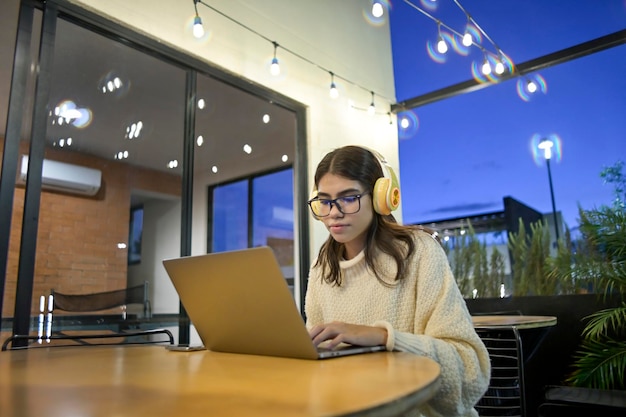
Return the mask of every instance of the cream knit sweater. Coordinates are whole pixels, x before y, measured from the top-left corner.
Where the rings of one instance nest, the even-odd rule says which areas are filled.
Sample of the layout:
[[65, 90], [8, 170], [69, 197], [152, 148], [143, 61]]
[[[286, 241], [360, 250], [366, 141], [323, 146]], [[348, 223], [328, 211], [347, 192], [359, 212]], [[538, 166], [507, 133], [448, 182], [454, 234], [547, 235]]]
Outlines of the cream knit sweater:
[[[305, 309], [308, 327], [333, 321], [339, 321], [354, 324], [384, 327], [388, 330], [387, 350], [405, 351], [429, 357], [441, 366], [441, 388], [431, 400], [409, 415], [418, 416], [477, 416], [474, 406], [487, 389], [490, 376], [490, 360], [486, 348], [474, 330], [469, 312], [454, 279], [445, 253], [437, 242], [426, 232], [416, 231], [415, 239], [416, 245], [415, 252], [408, 258], [407, 276], [391, 289], [382, 285], [367, 266], [363, 251], [353, 259], [340, 262], [343, 279], [342, 286], [333, 286], [324, 282], [321, 276], [321, 268], [311, 268], [305, 302]], [[385, 281], [392, 283], [395, 276], [396, 267], [394, 259], [380, 252], [376, 260]]]

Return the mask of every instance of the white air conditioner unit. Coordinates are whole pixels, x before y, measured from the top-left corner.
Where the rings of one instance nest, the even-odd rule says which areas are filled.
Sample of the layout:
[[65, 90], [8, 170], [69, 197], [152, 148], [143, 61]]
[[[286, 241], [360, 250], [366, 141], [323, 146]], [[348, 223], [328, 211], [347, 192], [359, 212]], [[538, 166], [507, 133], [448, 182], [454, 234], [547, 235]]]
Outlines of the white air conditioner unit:
[[[71, 193], [93, 196], [98, 192], [101, 186], [101, 171], [96, 169], [56, 161], [44, 159], [42, 173], [42, 188]], [[25, 183], [28, 170], [28, 156], [23, 154], [18, 182]]]

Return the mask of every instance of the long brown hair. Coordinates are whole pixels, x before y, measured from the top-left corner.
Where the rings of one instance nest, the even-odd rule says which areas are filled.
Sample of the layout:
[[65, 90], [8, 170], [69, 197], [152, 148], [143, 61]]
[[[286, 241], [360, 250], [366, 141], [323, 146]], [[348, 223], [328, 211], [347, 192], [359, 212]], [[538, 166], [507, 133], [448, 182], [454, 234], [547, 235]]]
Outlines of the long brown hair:
[[[405, 273], [406, 267], [405, 261], [414, 250], [415, 245], [413, 236], [417, 227], [399, 225], [393, 215], [382, 215], [374, 212], [374, 219], [370, 225], [367, 233], [365, 249], [365, 259], [368, 266], [382, 284], [387, 286], [391, 285], [381, 277], [374, 261], [375, 252], [379, 250], [389, 255], [395, 260], [397, 267], [395, 281], [402, 279]], [[381, 164], [378, 159], [370, 150], [357, 146], [346, 146], [334, 150], [326, 155], [317, 166], [314, 179], [316, 189], [321, 178], [329, 173], [362, 183], [366, 190], [372, 191], [377, 180], [384, 176]], [[315, 266], [322, 266], [322, 278], [328, 283], [339, 286], [343, 283], [339, 263], [344, 250], [343, 244], [337, 241], [330, 235], [321, 248]]]

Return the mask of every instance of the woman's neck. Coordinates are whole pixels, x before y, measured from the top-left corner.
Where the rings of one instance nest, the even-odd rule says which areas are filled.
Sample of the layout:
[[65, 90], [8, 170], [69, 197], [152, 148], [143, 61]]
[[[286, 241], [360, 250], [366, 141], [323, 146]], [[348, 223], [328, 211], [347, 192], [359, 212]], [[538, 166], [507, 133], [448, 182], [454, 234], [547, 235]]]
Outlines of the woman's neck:
[[343, 255], [345, 260], [350, 260], [357, 256], [365, 247], [365, 239], [358, 239], [358, 238], [344, 244], [344, 251]]

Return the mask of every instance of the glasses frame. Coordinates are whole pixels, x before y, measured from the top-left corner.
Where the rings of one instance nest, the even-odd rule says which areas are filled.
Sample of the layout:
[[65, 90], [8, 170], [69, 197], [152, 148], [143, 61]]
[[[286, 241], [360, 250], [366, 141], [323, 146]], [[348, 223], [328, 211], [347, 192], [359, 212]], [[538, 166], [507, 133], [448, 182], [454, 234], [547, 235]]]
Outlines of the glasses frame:
[[[335, 206], [340, 213], [344, 215], [349, 214], [355, 214], [359, 212], [361, 208], [361, 198], [366, 195], [371, 193], [368, 191], [355, 194], [338, 197], [334, 199], [319, 198], [319, 195], [307, 201], [307, 203], [313, 215], [318, 218], [325, 217], [329, 216], [333, 206]], [[356, 197], [359, 206], [357, 210], [353, 212], [349, 213], [345, 213], [338, 202], [340, 200], [353, 197]], [[322, 215], [316, 214], [312, 206], [312, 203], [321, 200], [330, 202], [328, 214]]]

